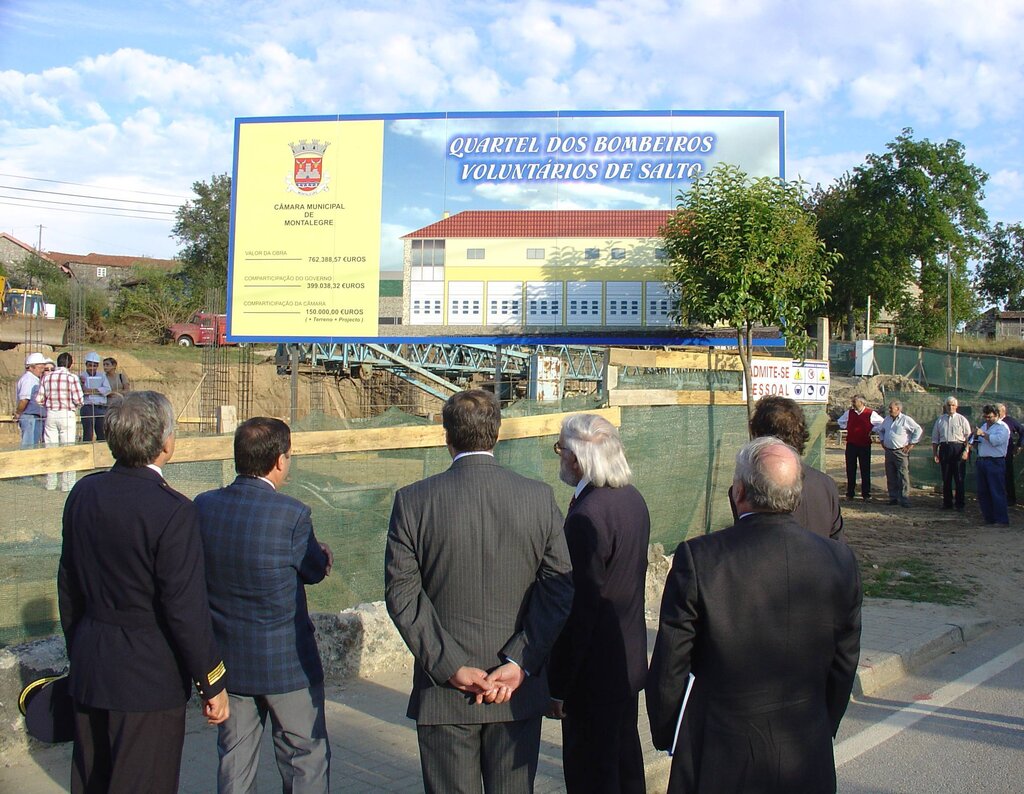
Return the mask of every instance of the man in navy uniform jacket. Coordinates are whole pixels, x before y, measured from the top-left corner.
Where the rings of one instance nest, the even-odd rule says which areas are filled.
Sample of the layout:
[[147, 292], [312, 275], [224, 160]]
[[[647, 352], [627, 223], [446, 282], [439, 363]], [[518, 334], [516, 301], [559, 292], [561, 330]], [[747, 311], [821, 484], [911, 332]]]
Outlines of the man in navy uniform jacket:
[[218, 731], [218, 792], [254, 791], [259, 749], [267, 714], [271, 717], [278, 768], [286, 791], [328, 792], [330, 749], [326, 730], [323, 670], [306, 602], [305, 585], [318, 583], [329, 573], [333, 560], [330, 548], [316, 540], [308, 506], [276, 490], [287, 480], [291, 458], [291, 442], [289, 426], [277, 419], [257, 416], [239, 425], [234, 436], [234, 457], [238, 478], [229, 486], [197, 496], [213, 627], [228, 664], [228, 686], [231, 715]]
[[175, 446], [173, 410], [167, 398], [153, 391], [129, 392], [107, 415], [107, 441], [116, 463], [110, 470], [85, 477], [70, 492], [63, 515], [63, 545], [58, 574], [59, 609], [70, 662], [70, 690], [76, 707], [71, 792], [177, 792], [185, 726], [185, 705], [195, 681], [209, 722], [216, 724], [228, 718], [225, 669], [213, 635], [203, 572], [203, 554], [194, 504], [166, 483], [160, 468], [171, 458]]

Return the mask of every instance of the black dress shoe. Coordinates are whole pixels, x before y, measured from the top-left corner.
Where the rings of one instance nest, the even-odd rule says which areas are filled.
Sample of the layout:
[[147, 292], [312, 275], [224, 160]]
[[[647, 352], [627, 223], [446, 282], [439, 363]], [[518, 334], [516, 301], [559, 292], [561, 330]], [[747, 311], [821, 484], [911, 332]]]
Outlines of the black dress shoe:
[[898, 500], [894, 499], [891, 499], [888, 501], [888, 505], [893, 506], [894, 506], [898, 504]]

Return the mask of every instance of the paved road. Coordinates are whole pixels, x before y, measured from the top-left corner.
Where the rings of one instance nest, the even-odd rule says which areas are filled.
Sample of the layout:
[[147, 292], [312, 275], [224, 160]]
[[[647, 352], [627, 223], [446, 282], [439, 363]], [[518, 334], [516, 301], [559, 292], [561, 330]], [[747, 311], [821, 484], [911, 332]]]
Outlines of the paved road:
[[889, 688], [851, 703], [836, 743], [839, 789], [844, 794], [891, 794], [922, 791], [930, 794], [976, 792], [1024, 792], [1024, 627], [1016, 626], [997, 630], [972, 642], [957, 653], [946, 655]]

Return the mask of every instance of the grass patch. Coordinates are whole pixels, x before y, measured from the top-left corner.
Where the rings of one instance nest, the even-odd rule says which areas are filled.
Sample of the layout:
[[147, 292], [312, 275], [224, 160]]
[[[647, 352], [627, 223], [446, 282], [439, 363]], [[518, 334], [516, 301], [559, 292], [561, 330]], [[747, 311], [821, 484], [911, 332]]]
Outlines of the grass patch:
[[970, 604], [974, 591], [953, 582], [932, 563], [920, 559], [904, 558], [875, 564], [866, 561], [861, 567], [863, 590], [866, 597], [899, 599], [917, 602], [925, 602], [949, 605]]

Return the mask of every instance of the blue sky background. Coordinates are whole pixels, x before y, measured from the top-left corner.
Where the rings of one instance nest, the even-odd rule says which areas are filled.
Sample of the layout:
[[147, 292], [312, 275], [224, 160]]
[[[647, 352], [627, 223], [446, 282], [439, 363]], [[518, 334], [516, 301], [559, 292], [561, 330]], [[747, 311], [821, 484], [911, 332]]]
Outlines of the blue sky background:
[[464, 111], [681, 109], [782, 110], [787, 114], [787, 177], [828, 184], [911, 126], [918, 138], [961, 140], [969, 160], [990, 174], [985, 205], [992, 221], [1024, 221], [1024, 154], [1020, 130], [1024, 100], [1024, 2], [999, 0], [978, 4], [937, 0], [839, 2], [610, 0], [589, 3], [518, 0], [514, 2], [295, 2], [0, 0], [0, 229], [33, 244], [42, 230], [43, 249], [170, 257], [180, 248], [169, 236], [175, 206], [189, 198], [191, 183], [231, 169], [234, 118], [249, 116]]

